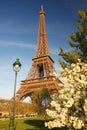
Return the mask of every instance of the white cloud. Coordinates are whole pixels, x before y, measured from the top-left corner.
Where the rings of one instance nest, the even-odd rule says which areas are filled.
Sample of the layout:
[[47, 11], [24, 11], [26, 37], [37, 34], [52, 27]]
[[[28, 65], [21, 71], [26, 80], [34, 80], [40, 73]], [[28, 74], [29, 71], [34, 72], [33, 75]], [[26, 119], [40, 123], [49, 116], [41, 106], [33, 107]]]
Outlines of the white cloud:
[[30, 43], [26, 44], [28, 43], [19, 42], [15, 42], [11, 41], [13, 42], [9, 41], [0, 41], [0, 45], [2, 46], [3, 45], [12, 46], [16, 46], [22, 48], [24, 48], [35, 49], [35, 45], [33, 44], [28, 44]]
[[[36, 49], [36, 45], [34, 44], [21, 42], [15, 42], [11, 41], [13, 42], [9, 41], [0, 41], [0, 46], [6, 45], [9, 46], [15, 46], [21, 48], [35, 49], [34, 50]], [[54, 48], [50, 48], [50, 50], [51, 54], [56, 55], [58, 55], [58, 49]]]

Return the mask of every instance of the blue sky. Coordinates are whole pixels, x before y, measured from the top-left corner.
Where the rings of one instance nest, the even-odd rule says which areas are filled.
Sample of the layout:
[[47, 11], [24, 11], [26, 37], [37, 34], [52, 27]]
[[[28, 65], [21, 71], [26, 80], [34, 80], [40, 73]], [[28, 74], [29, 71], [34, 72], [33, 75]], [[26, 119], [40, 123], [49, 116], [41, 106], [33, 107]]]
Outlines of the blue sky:
[[14, 72], [12, 66], [13, 62], [18, 58], [19, 58], [21, 63], [22, 63], [22, 67], [18, 75], [17, 82], [17, 91], [20, 87], [21, 80], [24, 80], [26, 77], [32, 64], [32, 58], [34, 58], [36, 51], [35, 49], [37, 44], [38, 38], [39, 17], [39, 12], [42, 4], [46, 14], [46, 26], [49, 45], [51, 53], [51, 56], [55, 62], [55, 64], [54, 65], [59, 75], [60, 71], [60, 66], [58, 63], [58, 56], [59, 48], [62, 47], [67, 52], [70, 48], [66, 39], [66, 36], [70, 37], [71, 33], [77, 30], [76, 25], [77, 21], [79, 18], [77, 11], [87, 9], [87, 0], [0, 0], [0, 98], [10, 99], [11, 98], [13, 94], [14, 80]]

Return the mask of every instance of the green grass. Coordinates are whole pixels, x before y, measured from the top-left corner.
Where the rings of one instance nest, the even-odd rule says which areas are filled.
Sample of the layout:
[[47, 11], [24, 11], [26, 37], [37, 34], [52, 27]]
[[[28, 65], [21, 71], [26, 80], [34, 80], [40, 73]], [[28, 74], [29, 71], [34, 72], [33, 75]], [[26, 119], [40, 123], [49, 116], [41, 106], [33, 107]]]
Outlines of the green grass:
[[[50, 130], [44, 126], [44, 124], [45, 120], [41, 117], [36, 117], [38, 118], [29, 118], [19, 119], [15, 119], [16, 130]], [[6, 130], [10, 129], [8, 128], [9, 124], [9, 120], [7, 121], [0, 121], [0, 130], [4, 130], [5, 127], [5, 130]], [[60, 128], [62, 129], [55, 128], [51, 130], [68, 130], [65, 128]]]

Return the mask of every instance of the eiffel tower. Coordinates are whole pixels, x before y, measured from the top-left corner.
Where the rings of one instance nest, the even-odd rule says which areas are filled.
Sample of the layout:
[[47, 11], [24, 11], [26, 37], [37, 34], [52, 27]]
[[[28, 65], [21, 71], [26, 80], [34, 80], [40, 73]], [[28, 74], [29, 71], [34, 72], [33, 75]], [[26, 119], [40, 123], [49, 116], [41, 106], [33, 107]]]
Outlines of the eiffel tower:
[[59, 80], [57, 79], [53, 76], [51, 75], [54, 71], [56, 73], [54, 66], [53, 67], [54, 62], [50, 55], [50, 51], [49, 49], [47, 35], [46, 31], [45, 14], [45, 10], [44, 12], [43, 8], [42, 6], [39, 14], [40, 15], [39, 26], [38, 43], [36, 51], [36, 55], [35, 56], [32, 60], [32, 65], [30, 70], [25, 80], [21, 81], [21, 86], [17, 92], [16, 94], [16, 98], [19, 100], [23, 100], [27, 97], [31, 95], [34, 91], [42, 87], [47, 87], [51, 95], [52, 94], [58, 92], [59, 86]]

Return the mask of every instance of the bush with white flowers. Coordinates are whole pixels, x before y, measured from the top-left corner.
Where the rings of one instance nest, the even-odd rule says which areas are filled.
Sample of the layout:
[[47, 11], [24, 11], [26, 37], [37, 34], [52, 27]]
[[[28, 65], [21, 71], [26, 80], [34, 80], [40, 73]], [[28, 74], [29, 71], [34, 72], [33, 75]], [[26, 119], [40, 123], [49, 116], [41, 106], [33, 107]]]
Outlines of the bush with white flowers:
[[78, 62], [79, 63], [73, 64], [72, 63], [70, 68], [66, 68], [62, 70], [60, 75], [59, 77], [63, 83], [63, 88], [59, 90], [59, 93], [52, 96], [51, 107], [51, 109], [47, 109], [46, 111], [48, 116], [52, 117], [52, 120], [48, 122], [45, 122], [45, 126], [49, 128], [50, 129], [56, 127], [63, 127], [68, 126], [66, 127], [70, 129], [83, 130], [87, 130], [87, 63], [82, 63], [79, 59]]

